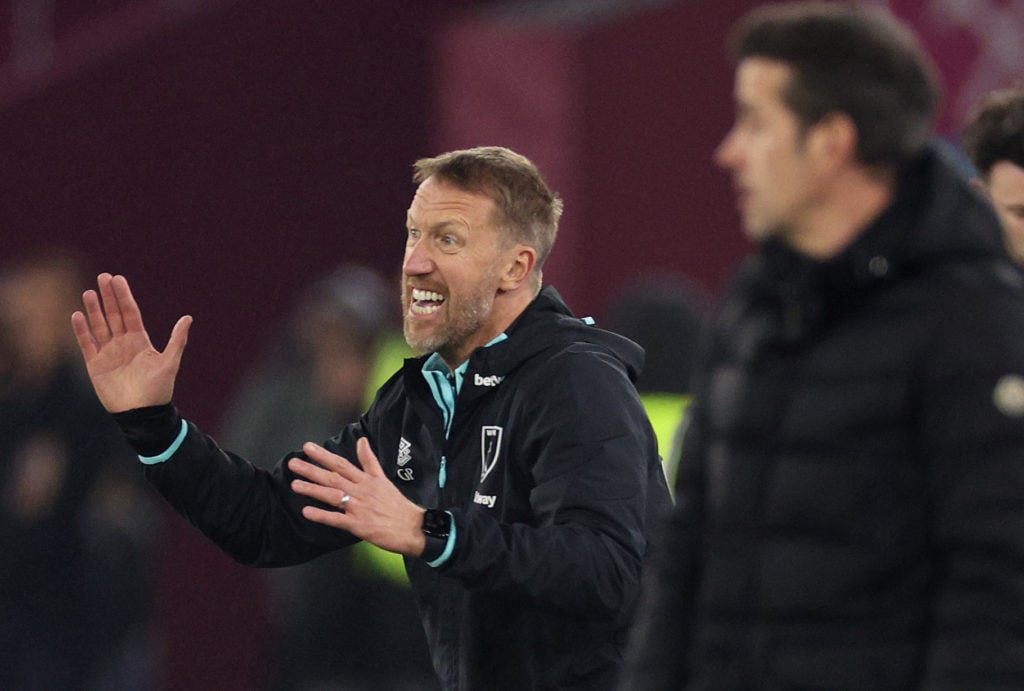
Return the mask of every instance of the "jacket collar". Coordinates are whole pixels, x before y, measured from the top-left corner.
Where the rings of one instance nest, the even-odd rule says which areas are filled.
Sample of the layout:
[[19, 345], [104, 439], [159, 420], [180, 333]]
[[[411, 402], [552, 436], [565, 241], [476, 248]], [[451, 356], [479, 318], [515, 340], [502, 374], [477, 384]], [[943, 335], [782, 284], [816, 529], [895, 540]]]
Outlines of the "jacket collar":
[[933, 146], [903, 169], [892, 204], [862, 231], [852, 243], [838, 255], [826, 261], [818, 261], [801, 254], [776, 240], [767, 240], [738, 276], [740, 291], [750, 299], [773, 304], [780, 314], [782, 340], [798, 340], [821, 325], [862, 301], [878, 287], [924, 267], [971, 256], [1007, 260], [998, 221], [989, 207], [970, 186], [965, 178], [937, 147]]
[[[642, 369], [644, 354], [641, 347], [623, 336], [598, 328], [588, 321], [575, 317], [554, 287], [546, 286], [506, 330], [507, 339], [474, 351], [467, 362], [464, 384], [459, 398], [471, 398], [496, 389], [502, 379], [544, 350], [581, 343], [588, 343], [604, 350], [622, 362], [631, 379], [635, 381]], [[404, 376], [408, 385], [419, 387], [423, 379], [422, 366], [430, 354], [406, 360]]]

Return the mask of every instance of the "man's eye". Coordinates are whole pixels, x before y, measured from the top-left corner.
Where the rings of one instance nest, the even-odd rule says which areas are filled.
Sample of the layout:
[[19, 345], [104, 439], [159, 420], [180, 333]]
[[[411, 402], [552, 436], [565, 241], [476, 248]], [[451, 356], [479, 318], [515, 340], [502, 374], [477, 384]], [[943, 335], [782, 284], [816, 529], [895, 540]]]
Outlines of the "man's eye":
[[460, 246], [459, 239], [452, 235], [442, 235], [437, 238], [438, 245], [443, 251], [450, 252], [457, 250]]

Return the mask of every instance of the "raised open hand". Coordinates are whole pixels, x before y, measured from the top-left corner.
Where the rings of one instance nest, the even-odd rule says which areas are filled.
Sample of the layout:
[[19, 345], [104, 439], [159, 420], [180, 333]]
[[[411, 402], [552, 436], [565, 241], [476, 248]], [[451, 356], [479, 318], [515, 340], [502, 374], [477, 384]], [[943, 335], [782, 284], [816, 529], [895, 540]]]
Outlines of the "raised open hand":
[[71, 317], [72, 325], [85, 361], [88, 373], [100, 401], [109, 412], [119, 412], [135, 408], [164, 404], [171, 401], [176, 377], [192, 320], [190, 316], [182, 316], [174, 326], [165, 350], [161, 352], [154, 348], [144, 327], [140, 311], [125, 277], [102, 273], [97, 278], [99, 292], [90, 289], [83, 294], [84, 311], [76, 311]]

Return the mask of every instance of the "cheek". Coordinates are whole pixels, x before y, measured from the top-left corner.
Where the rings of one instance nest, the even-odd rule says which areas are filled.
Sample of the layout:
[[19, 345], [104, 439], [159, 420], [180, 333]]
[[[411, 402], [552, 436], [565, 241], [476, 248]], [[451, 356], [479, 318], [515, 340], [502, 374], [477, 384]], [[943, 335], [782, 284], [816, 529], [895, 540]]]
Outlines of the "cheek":
[[1018, 262], [1024, 257], [1024, 220], [1018, 216], [1009, 214], [1002, 212], [997, 209], [999, 219], [1003, 226], [1006, 244]]
[[776, 139], [771, 137], [763, 137], [757, 139], [752, 145], [750, 151], [751, 164], [765, 180], [765, 182], [775, 185], [785, 181], [782, 176], [786, 175], [785, 171], [790, 167], [791, 159], [782, 148]]
[[1024, 246], [1024, 219], [1017, 215], [1005, 214], [1001, 219], [1007, 231], [1017, 244]]

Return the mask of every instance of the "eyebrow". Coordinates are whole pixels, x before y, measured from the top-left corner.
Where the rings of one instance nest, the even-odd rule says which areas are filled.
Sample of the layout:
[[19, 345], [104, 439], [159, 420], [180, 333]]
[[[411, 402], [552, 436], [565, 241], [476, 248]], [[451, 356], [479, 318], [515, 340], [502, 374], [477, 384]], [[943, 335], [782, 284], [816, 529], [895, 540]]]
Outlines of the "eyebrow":
[[436, 232], [444, 230], [450, 227], [459, 227], [461, 224], [456, 221], [450, 220], [441, 221], [425, 228], [421, 228], [411, 223], [412, 219], [407, 216], [407, 221], [406, 228], [415, 228], [421, 230], [427, 230], [432, 232]]

